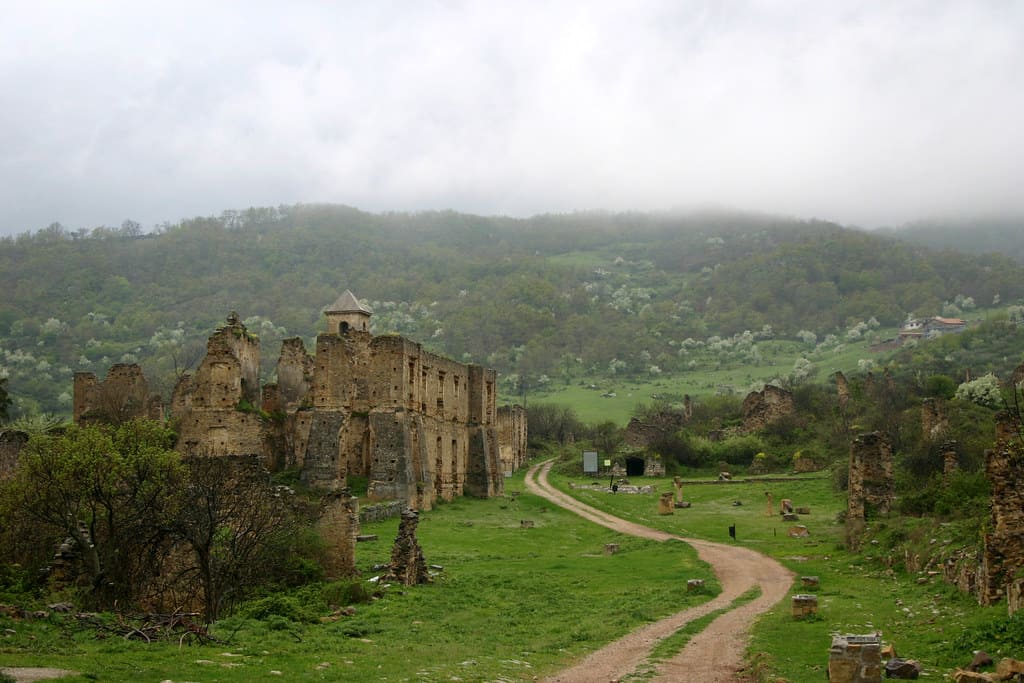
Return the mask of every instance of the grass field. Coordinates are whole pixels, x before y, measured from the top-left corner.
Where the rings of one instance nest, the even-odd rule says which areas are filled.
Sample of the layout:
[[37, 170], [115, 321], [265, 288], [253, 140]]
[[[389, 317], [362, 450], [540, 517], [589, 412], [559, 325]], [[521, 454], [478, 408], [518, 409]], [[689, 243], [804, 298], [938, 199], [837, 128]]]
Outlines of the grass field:
[[[622, 536], [587, 522], [523, 491], [521, 472], [507, 481], [506, 497], [488, 500], [459, 499], [422, 515], [418, 536], [428, 562], [442, 566], [431, 586], [381, 588], [382, 598], [355, 605], [356, 614], [321, 624], [341, 595], [352, 590], [344, 583], [311, 586], [257, 600], [213, 627], [213, 634], [230, 642], [225, 645], [180, 647], [176, 641], [147, 644], [111, 636], [101, 640], [61, 615], [39, 620], [0, 619], [0, 666], [58, 666], [82, 672], [70, 681], [410, 681], [528, 681], [561, 668], [578, 657], [646, 623], [708, 599], [718, 588], [709, 571], [686, 544], [664, 544]], [[764, 671], [794, 683], [823, 680], [831, 632], [880, 632], [904, 656], [920, 659], [933, 678], [970, 659], [969, 648], [952, 640], [964, 628], [1004, 618], [1005, 608], [983, 609], [933, 578], [918, 586], [917, 576], [887, 572], [874, 558], [846, 553], [835, 515], [845, 503], [832, 493], [829, 478], [809, 476], [790, 482], [684, 485], [684, 496], [694, 507], [665, 517], [656, 514], [656, 495], [623, 495], [568, 487], [594, 481], [579, 477], [554, 476], [554, 483], [583, 501], [626, 518], [687, 536], [729, 543], [728, 526], [736, 525], [738, 543], [775, 557], [801, 575], [818, 575], [820, 614], [813, 620], [793, 621], [787, 600], [754, 624], [751, 654]], [[388, 561], [397, 521], [365, 525], [362, 533], [379, 535], [379, 541], [357, 544], [363, 588], [374, 592], [374, 566]], [[789, 525], [766, 513], [765, 491], [772, 491], [776, 509], [783, 496], [812, 511], [801, 519], [811, 532], [809, 539], [786, 536]], [[674, 655], [705, 621], [682, 630], [659, 647], [657, 657]], [[687, 594], [685, 584], [688, 578], [705, 578], [710, 589], [706, 595]], [[606, 543], [619, 543], [621, 551], [608, 557], [602, 552]], [[672, 490], [669, 479], [652, 480], [657, 491]]]
[[[793, 481], [684, 485], [684, 499], [693, 503], [693, 508], [676, 510], [672, 516], [657, 515], [657, 495], [621, 495], [569, 487], [569, 482], [587, 483], [593, 480], [560, 476], [551, 480], [561, 489], [586, 503], [633, 521], [689, 537], [729, 543], [728, 526], [736, 525], [738, 544], [774, 557], [800, 576], [819, 576], [819, 589], [803, 589], [799, 580], [793, 585], [792, 594], [814, 592], [819, 598], [819, 616], [809, 620], [793, 620], [788, 599], [757, 621], [752, 630], [751, 657], [768, 675], [796, 683], [824, 679], [832, 633], [882, 633], [884, 640], [895, 645], [899, 656], [921, 660], [929, 674], [935, 677], [971, 662], [971, 647], [954, 641], [963, 630], [1006, 619], [1005, 605], [982, 609], [974, 600], [934, 577], [892, 571], [883, 566], [881, 553], [852, 554], [843, 549], [843, 527], [836, 522], [836, 514], [845, 507], [845, 497], [832, 493], [830, 477], [812, 474]], [[793, 524], [782, 522], [777, 512], [780, 498], [791, 498], [796, 506], [808, 506], [812, 512], [799, 520], [811, 532], [808, 538], [790, 538], [786, 532]], [[670, 479], [652, 480], [657, 491], [673, 491]], [[765, 491], [773, 493], [774, 514], [767, 514]], [[1002, 656], [1024, 656], [1004, 648]]]
[[[806, 356], [816, 367], [815, 378], [821, 382], [838, 370], [848, 374], [857, 372], [859, 360], [869, 359], [882, 364], [886, 356], [869, 352], [866, 341], [847, 344], [838, 352], [829, 350], [813, 353], [804, 345], [788, 341], [771, 341], [758, 346], [766, 349], [763, 362], [757, 365], [734, 362], [720, 369], [714, 369], [708, 361], [700, 369], [671, 376], [626, 378], [602, 377], [577, 377], [568, 384], [553, 382], [543, 391], [534, 391], [525, 397], [526, 402], [555, 403], [572, 407], [584, 423], [597, 423], [608, 420], [624, 426], [633, 415], [638, 405], [654, 403], [656, 396], [667, 394], [681, 395], [688, 394], [697, 399], [722, 393], [731, 393], [743, 397], [754, 383], [765, 383], [790, 373], [796, 360]], [[502, 396], [501, 400], [506, 403], [523, 402], [524, 396]]]
[[[709, 599], [710, 595], [686, 594], [685, 579], [702, 576], [714, 588], [714, 579], [689, 547], [624, 537], [583, 521], [531, 495], [522, 494], [522, 475], [508, 481], [507, 498], [490, 500], [462, 499], [423, 514], [418, 533], [428, 562], [443, 567], [433, 584], [414, 588], [390, 587], [382, 599], [356, 605], [356, 615], [321, 624], [318, 617], [332, 614], [327, 598], [340, 587], [312, 587], [256, 603], [248, 610], [261, 618], [232, 617], [219, 622], [212, 632], [230, 645], [179, 648], [177, 643], [146, 644], [114, 637], [98, 641], [90, 631], [76, 631], [63, 616], [37, 621], [0, 618], [0, 628], [15, 632], [0, 640], [0, 666], [57, 666], [83, 672], [76, 680], [131, 681], [246, 681], [261, 680], [316, 681], [528, 681], [651, 621]], [[358, 563], [365, 579], [374, 576], [373, 565], [388, 562], [397, 521], [365, 525], [362, 533], [379, 535], [379, 541], [357, 545]], [[619, 554], [605, 556], [604, 544], [619, 543]], [[533, 520], [534, 528], [521, 528], [521, 520]]]

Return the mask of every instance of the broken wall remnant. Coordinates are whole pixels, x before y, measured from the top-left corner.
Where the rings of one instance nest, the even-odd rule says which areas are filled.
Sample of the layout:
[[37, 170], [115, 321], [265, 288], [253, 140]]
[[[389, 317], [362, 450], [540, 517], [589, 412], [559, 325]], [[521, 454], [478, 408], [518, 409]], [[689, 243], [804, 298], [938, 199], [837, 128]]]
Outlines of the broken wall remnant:
[[921, 408], [922, 428], [922, 433], [925, 438], [933, 441], [941, 439], [949, 430], [949, 424], [944, 405], [940, 400], [933, 398], [925, 398], [922, 402]]
[[891, 510], [895, 496], [892, 449], [886, 437], [880, 432], [871, 432], [860, 435], [852, 440], [849, 461], [848, 505], [846, 518], [848, 542], [855, 548], [866, 519], [874, 511], [885, 515]]
[[172, 408], [180, 411], [173, 415], [179, 422], [178, 450], [187, 456], [264, 455], [264, 436], [260, 412], [260, 388], [258, 379], [260, 355], [259, 340], [248, 332], [236, 313], [232, 313], [224, 326], [218, 329], [208, 340], [207, 353], [194, 376], [184, 376], [176, 388]]
[[662, 409], [645, 415], [643, 419], [636, 417], [631, 418], [624, 432], [623, 441], [626, 445], [635, 448], [647, 448], [667, 435], [673, 434], [686, 425], [692, 412], [692, 402], [688, 410], [685, 404], [683, 410]]
[[139, 365], [118, 363], [110, 368], [105, 379], [100, 382], [92, 372], [78, 372], [74, 373], [73, 396], [73, 418], [76, 423], [105, 422], [119, 423], [137, 419], [163, 419], [163, 407], [159, 396], [150, 395], [147, 382]]
[[405, 585], [416, 585], [430, 583], [431, 579], [423, 553], [416, 536], [416, 531], [419, 521], [417, 512], [407, 508], [402, 513], [397, 536], [393, 548], [387, 578], [401, 583]]
[[845, 376], [841, 371], [836, 371], [833, 376], [833, 378], [836, 384], [839, 409], [845, 410], [850, 400], [850, 390], [848, 381]]
[[326, 545], [326, 554], [322, 563], [326, 579], [331, 580], [356, 575], [355, 558], [355, 543], [360, 530], [358, 502], [346, 487], [325, 494], [321, 501], [320, 517], [317, 521], [317, 528]]
[[[1024, 445], [1012, 438], [1008, 439], [1002, 438], [995, 447], [986, 452], [985, 472], [991, 486], [989, 531], [984, 534], [981, 571], [980, 602], [987, 605], [997, 602], [1007, 594], [1008, 589], [1019, 577], [1024, 567]], [[1013, 432], [1012, 418], [1004, 412], [996, 418], [1002, 435]]]
[[763, 429], [770, 424], [784, 417], [794, 414], [795, 410], [792, 392], [773, 385], [765, 385], [762, 391], [752, 392], [744, 399], [742, 406], [743, 422], [742, 430], [749, 433]]
[[499, 450], [503, 473], [510, 474], [520, 469], [528, 461], [527, 442], [527, 417], [525, 408], [518, 405], [497, 407], [497, 426], [499, 438]]

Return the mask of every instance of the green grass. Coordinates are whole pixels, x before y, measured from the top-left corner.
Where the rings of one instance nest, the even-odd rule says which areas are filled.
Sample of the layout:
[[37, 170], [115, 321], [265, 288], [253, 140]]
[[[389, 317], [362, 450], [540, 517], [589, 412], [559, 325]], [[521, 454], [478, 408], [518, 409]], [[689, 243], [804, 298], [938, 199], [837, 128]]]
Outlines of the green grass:
[[[817, 619], [793, 620], [790, 601], [784, 600], [754, 624], [749, 654], [766, 681], [779, 677], [794, 683], [824, 679], [832, 633], [869, 633], [881, 630], [885, 642], [893, 643], [901, 657], [918, 659], [934, 677], [970, 662], [970, 648], [953, 641], [965, 629], [1004, 622], [1005, 606], [979, 607], [973, 599], [934, 577], [918, 585], [919, 575], [900, 572], [901, 560], [880, 544], [858, 555], [843, 549], [843, 527], [836, 523], [836, 513], [845, 508], [845, 498], [832, 492], [830, 478], [817, 474], [789, 482], [683, 485], [684, 499], [693, 502], [693, 508], [676, 510], [672, 516], [657, 515], [657, 495], [624, 495], [569, 488], [568, 482], [582, 483], [592, 481], [581, 477], [552, 476], [552, 481], [563, 490], [589, 504], [628, 519], [685, 536], [732, 544], [727, 526], [737, 525], [737, 544], [773, 556], [800, 576], [819, 576], [820, 586], [816, 590], [803, 589], [798, 578], [790, 593], [814, 592], [820, 601]], [[772, 491], [776, 514], [781, 497], [791, 498], [797, 506], [809, 506], [812, 512], [799, 520], [812, 534], [807, 538], [789, 538], [785, 532], [791, 526], [776, 515], [767, 516], [764, 491]], [[869, 528], [885, 531], [904, 523], [897, 515], [870, 523]], [[672, 490], [671, 479], [645, 479], [633, 483], [653, 483], [657, 492]], [[1023, 653], [1004, 646], [1001, 656], [1019, 656]], [[910, 528], [922, 521], [914, 519]]]
[[[867, 341], [845, 343], [839, 352], [832, 349], [815, 352], [808, 345], [786, 340], [770, 340], [757, 343], [763, 354], [763, 362], [757, 365], [737, 360], [731, 361], [720, 369], [714, 369], [711, 357], [694, 351], [693, 357], [701, 363], [694, 371], [654, 376], [622, 377], [609, 376], [575, 378], [568, 384], [554, 379], [544, 390], [536, 390], [526, 396], [527, 405], [532, 402], [554, 403], [571, 406], [584, 423], [597, 423], [609, 420], [624, 426], [634, 414], [638, 405], [655, 402], [654, 396], [668, 393], [680, 395], [688, 394], [697, 399], [725, 392], [744, 396], [755, 382], [765, 383], [789, 374], [798, 358], [807, 357], [817, 369], [813, 381], [823, 382], [838, 370], [848, 375], [858, 372], [858, 362], [863, 359], [873, 360], [880, 367], [890, 355], [869, 353]], [[502, 400], [509, 403], [522, 402], [523, 396], [501, 396]], [[881, 337], [894, 336], [896, 329], [879, 331]]]
[[[6, 666], [56, 666], [84, 672], [77, 680], [132, 681], [144, 680], [241, 681], [259, 680], [432, 681], [521, 681], [555, 671], [572, 660], [640, 626], [709, 599], [709, 595], [687, 595], [685, 579], [703, 577], [717, 593], [716, 582], [689, 547], [625, 537], [586, 522], [531, 495], [522, 493], [522, 475], [508, 481], [508, 498], [489, 500], [459, 499], [422, 516], [418, 535], [428, 562], [444, 566], [432, 585], [410, 588], [394, 586], [385, 590], [383, 599], [355, 606], [357, 614], [322, 625], [275, 614], [260, 620], [235, 616], [216, 624], [214, 635], [232, 639], [228, 646], [178, 648], [177, 643], [145, 644], [113, 637], [98, 642], [90, 632], [72, 632], [70, 624], [57, 616], [45, 621], [15, 621], [0, 617], [0, 626], [17, 632], [0, 640], [0, 660]], [[357, 545], [358, 566], [369, 579], [372, 565], [387, 562], [398, 521], [363, 526], [363, 533], [378, 534], [380, 541]], [[289, 594], [316, 616], [332, 613], [316, 587]], [[603, 552], [606, 543], [618, 543], [621, 551], [608, 557]], [[534, 528], [521, 528], [521, 519], [534, 521]]]
[[[111, 637], [99, 640], [64, 617], [25, 621], [0, 617], [0, 662], [4, 666], [55, 666], [83, 672], [69, 681], [294, 681], [525, 681], [558, 671], [578, 658], [640, 626], [706, 600], [710, 595], [686, 594], [687, 578], [705, 578], [713, 595], [719, 587], [686, 544], [664, 544], [619, 535], [585, 521], [523, 491], [522, 474], [507, 480], [507, 496], [490, 500], [460, 499], [421, 516], [419, 536], [427, 561], [444, 567], [432, 585], [409, 588], [395, 586], [382, 590], [383, 598], [355, 605], [356, 614], [321, 624], [318, 617], [330, 615], [335, 586], [309, 586], [252, 606], [264, 615], [260, 620], [239, 614], [218, 623], [212, 631], [230, 645], [179, 647], [176, 642], [148, 644]], [[568, 482], [590, 483], [590, 478], [554, 476], [554, 483], [585, 502], [648, 525], [683, 535], [729, 543], [728, 525], [737, 525], [737, 543], [774, 556], [799, 575], [818, 575], [819, 618], [794, 622], [786, 599], [753, 625], [751, 651], [758, 671], [796, 683], [823, 679], [831, 632], [860, 633], [880, 630], [902, 656], [919, 659], [934, 678], [969, 660], [969, 645], [954, 641], [965, 628], [984, 627], [1000, 635], [1006, 608], [984, 608], [935, 579], [918, 586], [915, 575], [888, 571], [880, 561], [888, 550], [883, 542], [860, 557], [841, 549], [842, 529], [834, 522], [845, 501], [831, 491], [829, 478], [814, 474], [794, 481], [684, 485], [684, 496], [694, 506], [665, 517], [657, 514], [657, 495], [627, 495], [568, 488]], [[372, 565], [387, 562], [398, 521], [366, 525], [362, 532], [379, 535], [379, 541], [357, 545], [358, 565], [365, 579], [373, 576]], [[789, 538], [777, 514], [766, 515], [764, 490], [772, 491], [775, 511], [784, 496], [812, 511], [800, 520], [811, 530], [810, 538]], [[707, 621], [688, 626], [659, 645], [651, 661], [676, 653]], [[618, 543], [621, 551], [608, 557], [602, 552], [606, 543]], [[670, 479], [653, 480], [657, 491], [671, 490]], [[892, 528], [899, 520], [891, 518], [874, 526]], [[521, 528], [521, 519], [534, 521], [534, 528]], [[1003, 655], [1020, 656], [1005, 645]], [[796, 581], [791, 592], [805, 592]]]

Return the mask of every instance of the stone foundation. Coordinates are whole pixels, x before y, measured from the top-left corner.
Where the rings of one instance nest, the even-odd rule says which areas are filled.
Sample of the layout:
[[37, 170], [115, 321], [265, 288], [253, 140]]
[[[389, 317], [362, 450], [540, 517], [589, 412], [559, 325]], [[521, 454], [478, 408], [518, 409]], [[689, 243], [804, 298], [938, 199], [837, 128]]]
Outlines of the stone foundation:
[[828, 679], [830, 683], [882, 683], [881, 638], [877, 635], [837, 635], [833, 637], [830, 653], [828, 669]]

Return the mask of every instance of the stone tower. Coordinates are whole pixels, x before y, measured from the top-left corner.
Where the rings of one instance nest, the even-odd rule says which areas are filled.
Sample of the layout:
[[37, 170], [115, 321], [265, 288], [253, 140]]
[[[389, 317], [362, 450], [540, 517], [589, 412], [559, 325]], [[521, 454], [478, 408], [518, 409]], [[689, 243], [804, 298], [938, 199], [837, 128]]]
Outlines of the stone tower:
[[336, 334], [345, 335], [351, 330], [366, 332], [370, 331], [369, 325], [371, 314], [369, 310], [362, 306], [350, 290], [346, 290], [325, 312], [329, 334]]

